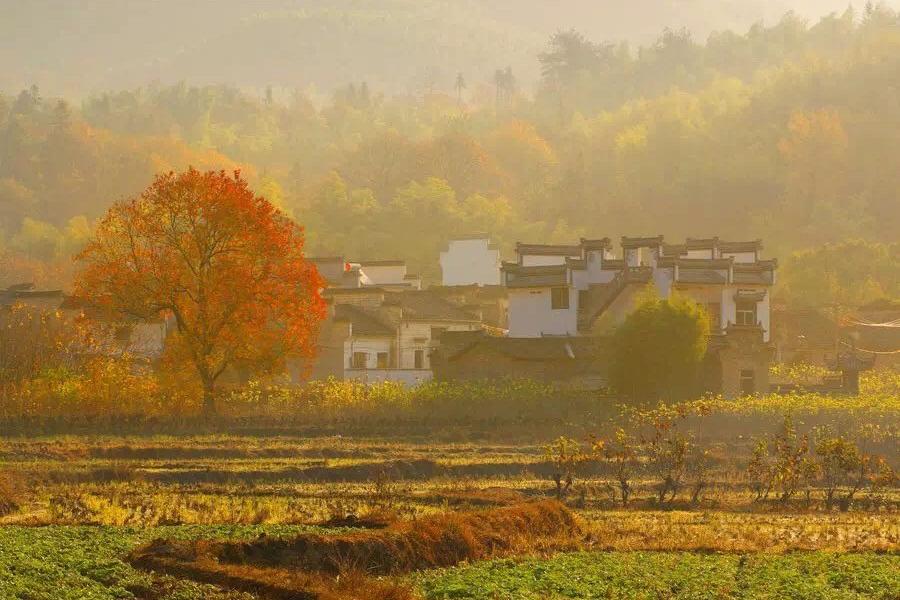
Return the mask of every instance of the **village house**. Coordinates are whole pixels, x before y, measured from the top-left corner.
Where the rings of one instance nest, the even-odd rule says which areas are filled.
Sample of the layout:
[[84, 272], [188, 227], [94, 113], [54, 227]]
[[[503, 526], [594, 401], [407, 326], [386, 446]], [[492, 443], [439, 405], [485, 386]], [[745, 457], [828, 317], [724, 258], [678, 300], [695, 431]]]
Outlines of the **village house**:
[[494, 335], [506, 335], [508, 331], [508, 300], [506, 287], [501, 285], [472, 285], [438, 286], [430, 286], [428, 291], [469, 313], [478, 317], [482, 323], [483, 329]]
[[0, 307], [5, 308], [20, 304], [32, 309], [39, 310], [55, 310], [59, 308], [65, 297], [63, 291], [58, 289], [44, 290], [35, 289], [35, 285], [31, 283], [21, 283], [9, 286], [5, 289], [0, 290]]
[[[445, 256], [447, 275], [455, 269], [455, 285], [437, 286], [422, 291], [420, 277], [408, 274], [405, 261], [393, 260], [350, 262], [339, 256], [310, 258], [327, 284], [322, 293], [328, 306], [328, 316], [321, 325], [316, 358], [309, 371], [303, 361], [290, 361], [291, 380], [339, 378], [371, 382], [390, 380], [413, 384], [432, 379], [432, 355], [444, 332], [490, 331], [494, 335], [505, 335], [507, 318], [506, 289], [499, 285], [499, 253], [484, 236], [469, 236], [458, 246], [451, 243]], [[469, 277], [464, 273], [471, 268], [479, 276]], [[491, 268], [497, 269], [495, 276], [490, 275]]]
[[[777, 362], [789, 365], [809, 365], [831, 370], [831, 374], [820, 377], [818, 381], [802, 383], [804, 388], [825, 392], [853, 393], [858, 387], [859, 373], [870, 369], [896, 369], [900, 364], [900, 303], [881, 299], [853, 309], [842, 308], [837, 310], [810, 307], [790, 308], [780, 305], [773, 308], [773, 317]], [[791, 387], [783, 382], [778, 382], [782, 390]]]
[[[324, 293], [328, 307], [328, 316], [321, 328], [317, 359], [310, 375], [312, 379], [326, 379], [330, 377], [367, 382], [395, 381], [413, 384], [432, 379], [431, 354], [445, 332], [474, 331], [482, 329], [482, 317], [467, 311], [430, 290], [409, 290], [393, 291], [387, 288], [371, 286], [356, 288], [328, 288]], [[305, 375], [297, 371], [294, 376], [299, 379]]]
[[833, 319], [821, 310], [810, 307], [790, 308], [782, 304], [772, 305], [772, 315], [773, 339], [776, 349], [775, 362], [787, 364], [801, 364], [825, 367], [836, 359], [839, 350], [841, 333], [839, 325]]
[[466, 380], [499, 379], [504, 377], [528, 379], [580, 389], [598, 389], [605, 385], [607, 375], [606, 370], [609, 363], [608, 346], [604, 339], [586, 336], [572, 337], [514, 338], [491, 335], [487, 330], [466, 332], [447, 332], [431, 356], [436, 380]]
[[[555, 338], [605, 337], [632, 311], [640, 294], [650, 287], [662, 297], [681, 294], [705, 306], [710, 318], [709, 363], [708, 388], [731, 396], [764, 391], [768, 388], [768, 365], [771, 360], [770, 291], [775, 282], [776, 261], [761, 259], [761, 241], [729, 242], [715, 238], [686, 240], [684, 244], [666, 245], [662, 236], [637, 238], [624, 236], [621, 240], [621, 258], [614, 257], [610, 239], [583, 239], [572, 245], [516, 244], [516, 261], [502, 263], [501, 274], [508, 296], [508, 341], [483, 340], [479, 343], [513, 347], [513, 339], [530, 339], [532, 345], [558, 346], [558, 342], [540, 341]], [[447, 347], [440, 354], [448, 371], [460, 372], [466, 369], [462, 365], [450, 367], [449, 362], [471, 360], [471, 356], [484, 355], [469, 344], [464, 353]], [[595, 350], [576, 353], [571, 343], [565, 350], [573, 361], [582, 360], [596, 363]]]
[[162, 316], [148, 320], [124, 316], [112, 319], [106, 314], [72, 296], [66, 296], [59, 306], [59, 310], [71, 320], [86, 318], [91, 325], [92, 335], [94, 339], [93, 353], [108, 356], [118, 356], [127, 355], [146, 362], [155, 361], [162, 356], [169, 333], [175, 322]]
[[0, 291], [0, 309], [9, 310], [15, 305], [20, 305], [29, 310], [40, 312], [58, 312], [70, 325], [74, 325], [75, 320], [87, 317], [91, 326], [91, 334], [94, 340], [89, 350], [85, 349], [91, 353], [112, 356], [127, 354], [148, 361], [156, 359], [162, 354], [168, 330], [166, 321], [161, 318], [150, 321], [145, 321], [132, 318], [123, 318], [114, 320], [60, 290], [40, 290], [28, 282], [11, 286]]
[[313, 257], [309, 259], [317, 268], [320, 274], [326, 281], [328, 288], [346, 288], [377, 287], [389, 290], [421, 289], [421, 278], [417, 275], [408, 273], [405, 261], [397, 260], [360, 261], [356, 262], [346, 260], [341, 256], [333, 257]]

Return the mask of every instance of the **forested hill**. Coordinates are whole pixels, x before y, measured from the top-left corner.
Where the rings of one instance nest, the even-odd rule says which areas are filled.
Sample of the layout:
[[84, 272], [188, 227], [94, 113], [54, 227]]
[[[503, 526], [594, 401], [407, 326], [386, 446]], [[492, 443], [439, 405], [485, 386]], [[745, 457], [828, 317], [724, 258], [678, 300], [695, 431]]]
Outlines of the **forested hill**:
[[[489, 81], [497, 68], [512, 67], [523, 87], [530, 89], [539, 76], [535, 58], [547, 37], [556, 31], [576, 28], [592, 39], [650, 45], [663, 28], [690, 30], [701, 42], [713, 31], [746, 31], [756, 22], [774, 23], [789, 10], [813, 21], [830, 12], [846, 10], [846, 0], [634, 0], [630, 2], [598, 2], [594, 0], [321, 0], [154, 0], [81, 0], [77, 2], [7, 2], [0, 20], [0, 90], [10, 92], [35, 83], [50, 93], [80, 97], [100, 90], [133, 87], [153, 81], [169, 84], [184, 80], [197, 84], [222, 83], [241, 87], [314, 88], [327, 93], [348, 81], [364, 81], [391, 94], [435, 89], [451, 90], [456, 72], [463, 72], [471, 82]], [[900, 6], [900, 0], [888, 0], [889, 4]]]
[[[222, 85], [158, 84], [93, 95], [79, 104], [44, 94], [38, 87], [0, 98], [0, 285], [24, 278], [52, 284], [65, 282], [73, 254], [111, 202], [143, 190], [156, 172], [184, 167], [242, 169], [256, 189], [306, 225], [310, 251], [359, 258], [405, 258], [428, 279], [436, 278], [438, 252], [450, 236], [488, 230], [507, 252], [515, 241], [570, 241], [582, 236], [653, 235], [765, 239], [770, 257], [849, 240], [841, 276], [828, 270], [838, 263], [806, 254], [802, 264], [819, 266], [822, 277], [804, 276], [822, 289], [793, 291], [796, 297], [870, 299], [898, 295], [900, 208], [900, 21], [896, 12], [874, 8], [846, 12], [809, 23], [793, 15], [742, 34], [722, 31], [701, 43], [684, 30], [665, 30], [650, 44], [628, 48], [568, 31], [543, 39], [530, 67], [540, 76], [533, 93], [523, 87], [515, 69], [495, 68], [488, 83], [464, 75], [457, 85], [406, 95], [394, 95], [365, 79], [339, 86], [321, 105], [299, 89], [280, 95]], [[846, 273], [865, 274], [862, 281], [847, 283]], [[831, 248], [820, 257], [843, 256], [843, 250]]]

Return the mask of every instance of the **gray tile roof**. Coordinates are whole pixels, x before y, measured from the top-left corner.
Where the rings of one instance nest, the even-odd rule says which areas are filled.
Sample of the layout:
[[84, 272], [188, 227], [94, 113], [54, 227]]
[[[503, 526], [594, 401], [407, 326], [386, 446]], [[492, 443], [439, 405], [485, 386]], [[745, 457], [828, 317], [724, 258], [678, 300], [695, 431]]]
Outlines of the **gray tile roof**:
[[749, 271], [743, 272], [736, 269], [733, 274], [734, 283], [768, 285], [772, 284], [771, 271]]
[[393, 337], [396, 333], [396, 326], [389, 323], [384, 320], [378, 315], [369, 310], [354, 305], [344, 304], [335, 305], [335, 321], [351, 322], [353, 336]]
[[512, 289], [525, 288], [564, 286], [568, 285], [567, 277], [565, 273], [560, 274], [549, 274], [527, 275], [520, 275], [507, 283], [507, 287]]
[[447, 321], [477, 321], [478, 317], [443, 298], [440, 294], [429, 290], [410, 290], [396, 293], [396, 300], [402, 308], [404, 319]]
[[516, 360], [543, 361], [555, 361], [584, 360], [596, 355], [599, 349], [603, 347], [603, 338], [589, 337], [562, 337], [516, 338], [488, 336], [481, 332], [445, 332], [441, 340], [441, 349], [450, 360], [476, 348], [499, 353]]
[[724, 284], [727, 280], [726, 276], [714, 270], [696, 269], [679, 269], [677, 281], [684, 283], [713, 284]]

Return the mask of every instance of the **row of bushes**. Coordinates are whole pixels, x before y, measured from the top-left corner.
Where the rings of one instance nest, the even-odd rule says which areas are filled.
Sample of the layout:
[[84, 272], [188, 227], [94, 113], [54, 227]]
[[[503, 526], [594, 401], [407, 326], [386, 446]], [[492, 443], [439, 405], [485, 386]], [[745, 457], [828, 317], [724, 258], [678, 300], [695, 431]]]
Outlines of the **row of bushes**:
[[[637, 481], [650, 481], [657, 505], [671, 504], [681, 496], [687, 496], [692, 504], [699, 503], [712, 482], [713, 469], [726, 462], [719, 435], [703, 436], [704, 423], [722, 404], [706, 401], [657, 406], [648, 410], [625, 410], [618, 427], [608, 434], [592, 437], [585, 444], [572, 437], [560, 437], [545, 447], [545, 456], [554, 466], [553, 478], [558, 497], [566, 495], [586, 462], [601, 462], [611, 477], [610, 484], [618, 501], [626, 507], [633, 496]], [[820, 493], [825, 509], [837, 507], [846, 512], [863, 491], [872, 499], [898, 484], [896, 447], [900, 439], [898, 426], [869, 421], [846, 421], [800, 428], [792, 415], [786, 415], [775, 432], [750, 438], [748, 459], [743, 467], [742, 479], [758, 502], [774, 501], [785, 505], [801, 495], [807, 507], [811, 505], [814, 493]]]
[[[489, 427], [512, 425], [568, 425], [594, 427], [618, 416], [620, 400], [597, 392], [560, 388], [530, 380], [510, 379], [490, 381], [427, 382], [414, 387], [395, 382], [368, 384], [330, 379], [301, 386], [268, 385], [256, 381], [224, 391], [218, 398], [216, 422], [278, 423], [290, 426], [421, 425], [477, 425]], [[4, 389], [0, 399], [0, 423], [55, 421], [77, 423], [128, 421], [137, 422], [200, 420], [202, 413], [202, 393], [198, 388], [129, 358], [100, 356], [86, 360], [77, 366], [47, 369]], [[864, 374], [859, 396], [841, 397], [799, 392], [784, 395], [772, 394], [729, 400], [711, 397], [695, 402], [711, 414], [728, 416], [731, 423], [756, 419], [771, 423], [785, 413], [824, 418], [837, 415], [863, 421], [895, 422], [900, 414], [900, 374], [891, 370]]]

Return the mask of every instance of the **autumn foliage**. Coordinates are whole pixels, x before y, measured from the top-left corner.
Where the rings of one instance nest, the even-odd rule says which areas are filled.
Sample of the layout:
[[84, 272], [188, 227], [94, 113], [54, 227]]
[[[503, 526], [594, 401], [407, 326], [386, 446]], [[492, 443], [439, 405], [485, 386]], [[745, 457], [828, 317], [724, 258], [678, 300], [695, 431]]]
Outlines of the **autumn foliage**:
[[175, 325], [166, 349], [176, 359], [191, 365], [203, 387], [205, 411], [214, 412], [215, 383], [230, 367], [261, 374], [280, 370], [289, 356], [312, 357], [317, 326], [324, 315], [324, 304], [319, 294], [322, 282], [314, 266], [303, 258], [303, 230], [265, 199], [254, 195], [238, 171], [231, 176], [222, 171], [200, 172], [192, 168], [185, 172], [161, 174], [140, 196], [114, 205], [99, 225], [93, 237], [77, 258], [83, 267], [75, 283], [76, 295], [111, 313], [142, 320], [167, 319]]

